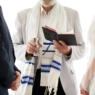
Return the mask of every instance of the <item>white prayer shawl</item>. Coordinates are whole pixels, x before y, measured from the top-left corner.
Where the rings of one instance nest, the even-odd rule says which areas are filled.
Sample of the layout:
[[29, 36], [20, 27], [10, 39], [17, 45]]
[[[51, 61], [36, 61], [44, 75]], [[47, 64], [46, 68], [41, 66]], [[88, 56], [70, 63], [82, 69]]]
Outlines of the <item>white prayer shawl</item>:
[[[40, 85], [43, 86], [47, 86], [49, 90], [50, 94], [53, 87], [54, 91], [54, 95], [56, 95], [58, 83], [58, 80], [60, 75], [62, 60], [62, 54], [57, 51], [54, 47], [53, 43], [49, 41], [45, 40], [44, 39], [43, 46], [43, 50], [45, 54], [40, 55], [42, 59], [40, 62], [41, 64], [41, 80]], [[34, 78], [35, 77], [34, 70], [36, 64], [37, 66], [37, 60], [36, 62], [37, 58], [36, 60], [37, 57], [33, 56], [35, 57], [32, 57], [32, 60], [24, 62], [27, 64], [25, 64], [25, 68], [23, 69], [27, 69], [23, 71], [26, 71], [22, 73], [22, 80], [21, 78], [22, 87], [19, 88], [19, 91], [16, 92], [22, 95], [32, 95], [32, 90]], [[39, 4], [37, 5], [33, 8], [28, 16], [27, 21], [26, 27], [27, 35], [26, 33], [27, 37], [27, 42], [28, 42], [34, 38], [38, 38], [39, 27], [40, 21], [41, 5]], [[58, 4], [57, 3], [54, 7], [56, 8], [55, 15], [54, 17], [53, 15], [53, 19], [54, 23], [52, 26], [51, 24], [50, 27], [53, 26], [54, 29], [60, 34], [64, 33], [65, 31], [66, 33], [66, 27], [67, 23], [66, 14], [64, 8], [65, 7], [62, 7]], [[51, 50], [51, 52], [50, 53], [44, 50], [47, 50], [47, 45], [50, 45], [49, 50]], [[49, 57], [51, 53], [53, 55], [50, 59]]]

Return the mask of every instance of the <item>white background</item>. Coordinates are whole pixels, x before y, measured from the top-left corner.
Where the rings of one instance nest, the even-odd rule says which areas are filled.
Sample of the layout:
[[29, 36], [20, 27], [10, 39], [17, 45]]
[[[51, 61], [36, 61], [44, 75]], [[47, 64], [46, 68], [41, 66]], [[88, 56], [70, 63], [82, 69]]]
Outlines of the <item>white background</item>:
[[[89, 58], [89, 55], [87, 55], [89, 51], [88, 52], [89, 47], [88, 49], [87, 37], [87, 33], [89, 29], [91, 22], [95, 14], [95, 3], [94, 3], [95, 1], [93, 0], [57, 0], [64, 6], [70, 7], [78, 11], [80, 18], [80, 22], [82, 27], [83, 37], [86, 44], [86, 52], [83, 58], [74, 62], [74, 67], [76, 72], [78, 84], [79, 87], [79, 84], [84, 73], [85, 73], [87, 65], [89, 64], [87, 63]], [[2, 7], [4, 15], [5, 18], [9, 27], [11, 34], [16, 31], [15, 26], [15, 20], [17, 13], [18, 12], [24, 9], [29, 8], [34, 6], [38, 0], [0, 0], [0, 4]], [[10, 95], [14, 95], [11, 91]]]

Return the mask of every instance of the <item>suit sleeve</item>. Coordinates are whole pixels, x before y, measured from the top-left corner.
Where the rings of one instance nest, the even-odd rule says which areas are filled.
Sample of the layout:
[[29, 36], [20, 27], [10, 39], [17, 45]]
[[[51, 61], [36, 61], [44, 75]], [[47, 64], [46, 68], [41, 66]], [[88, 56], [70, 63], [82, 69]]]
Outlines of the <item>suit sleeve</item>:
[[13, 46], [11, 38], [8, 27], [5, 20], [3, 16], [3, 13], [1, 7], [0, 8], [0, 85], [6, 88], [8, 88], [12, 82], [13, 81], [14, 81], [16, 77], [14, 67], [15, 58]]
[[9, 59], [8, 56], [9, 56], [6, 50], [2, 45], [1, 43], [0, 45], [0, 85], [5, 86], [3, 87], [8, 88], [10, 84], [11, 84], [14, 79], [15, 81], [16, 75], [15, 77], [14, 67], [14, 63], [10, 64], [12, 63], [8, 61], [10, 60], [7, 59]]

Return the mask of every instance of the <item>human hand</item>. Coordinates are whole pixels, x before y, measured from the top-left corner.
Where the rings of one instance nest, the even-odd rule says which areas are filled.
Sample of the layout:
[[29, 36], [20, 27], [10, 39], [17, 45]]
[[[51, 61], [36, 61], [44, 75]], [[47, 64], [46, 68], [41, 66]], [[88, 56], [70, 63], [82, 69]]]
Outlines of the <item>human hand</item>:
[[39, 43], [38, 39], [34, 38], [34, 39], [29, 42], [28, 41], [26, 52], [29, 54], [33, 54], [38, 52], [38, 46], [39, 48], [43, 46]]
[[82, 94], [80, 95], [89, 95], [89, 94], [86, 90], [82, 89], [81, 89], [80, 93]]
[[80, 87], [80, 94], [83, 95], [89, 95], [89, 91], [88, 93], [85, 89], [84, 90], [81, 84]]
[[65, 54], [69, 54], [71, 51], [71, 47], [68, 46], [68, 44], [67, 46], [65, 42], [61, 41], [57, 42], [55, 39], [53, 42], [57, 50], [61, 53]]
[[32, 41], [28, 42], [26, 52], [29, 54], [37, 53], [37, 46], [35, 41], [34, 40], [30, 40]]
[[20, 79], [21, 75], [20, 72], [16, 71], [15, 74], [16, 74], [16, 78], [12, 83], [10, 86], [10, 89], [14, 90], [14, 91], [18, 89], [20, 85]]

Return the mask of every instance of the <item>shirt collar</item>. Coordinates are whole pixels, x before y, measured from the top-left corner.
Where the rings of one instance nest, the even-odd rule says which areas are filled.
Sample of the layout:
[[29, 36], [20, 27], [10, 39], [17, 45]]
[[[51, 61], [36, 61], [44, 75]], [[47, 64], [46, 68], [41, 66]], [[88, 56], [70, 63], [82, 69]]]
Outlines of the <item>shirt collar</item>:
[[55, 13], [57, 4], [55, 4], [53, 8], [48, 12], [48, 14], [46, 14], [46, 12], [42, 6], [41, 7], [41, 14], [49, 15], [49, 14], [54, 13]]

